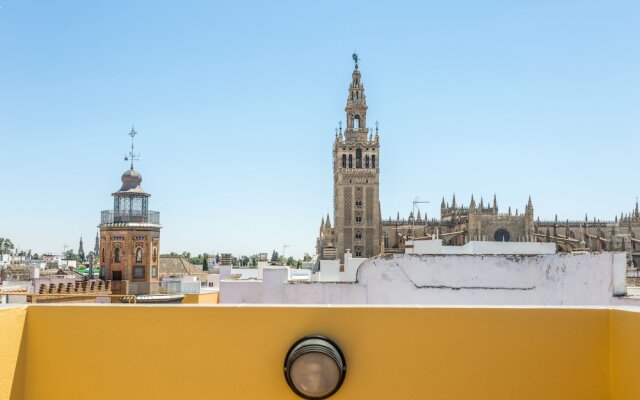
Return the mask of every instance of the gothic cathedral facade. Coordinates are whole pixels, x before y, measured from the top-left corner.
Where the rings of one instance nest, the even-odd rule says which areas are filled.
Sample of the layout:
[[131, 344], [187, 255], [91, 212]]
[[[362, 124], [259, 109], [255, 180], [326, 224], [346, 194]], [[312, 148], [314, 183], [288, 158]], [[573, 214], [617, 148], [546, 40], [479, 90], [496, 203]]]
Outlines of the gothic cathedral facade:
[[439, 218], [429, 218], [419, 212], [414, 216], [412, 211], [407, 219], [401, 218], [399, 212], [396, 218], [381, 219], [379, 196], [380, 149], [378, 125], [372, 133], [367, 124], [367, 103], [356, 54], [354, 54], [355, 67], [349, 88], [346, 108], [346, 127], [337, 129], [333, 150], [334, 192], [334, 224], [330, 219], [330, 215], [322, 219], [320, 230], [316, 243], [316, 252], [319, 259], [344, 261], [344, 253], [349, 249], [353, 256], [366, 258], [387, 253], [403, 253], [408, 239], [442, 240], [445, 245], [463, 245], [471, 241], [556, 242], [558, 252], [588, 251], [622, 251], [627, 253], [629, 264], [634, 268], [640, 264], [640, 208], [637, 201], [634, 210], [611, 221], [590, 220], [585, 216], [584, 221], [560, 221], [557, 216], [551, 221], [534, 220], [534, 208], [530, 197], [522, 212], [508, 208], [507, 212], [499, 212], [496, 196], [486, 206], [482, 198], [477, 205], [472, 195], [469, 206], [458, 205], [454, 195], [451, 204], [442, 200]]

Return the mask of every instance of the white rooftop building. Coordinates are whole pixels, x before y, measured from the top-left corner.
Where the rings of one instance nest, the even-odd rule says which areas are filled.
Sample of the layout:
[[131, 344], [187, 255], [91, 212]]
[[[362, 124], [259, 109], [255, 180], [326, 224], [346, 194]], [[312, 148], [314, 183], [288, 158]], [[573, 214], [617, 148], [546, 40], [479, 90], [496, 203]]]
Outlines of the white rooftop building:
[[620, 304], [626, 293], [626, 253], [605, 252], [574, 254], [555, 254], [555, 244], [549, 243], [471, 242], [464, 246], [442, 246], [440, 240], [416, 242], [415, 250], [419, 254], [401, 254], [380, 256], [369, 259], [351, 258], [349, 253], [345, 253], [345, 263], [341, 271], [338, 261], [322, 260], [319, 273], [311, 275], [310, 280], [298, 279], [285, 267], [266, 267], [263, 271], [263, 279], [248, 282], [237, 280], [222, 280], [220, 286], [220, 302], [228, 304], [241, 303], [292, 304], [408, 304], [431, 305], [602, 305]]

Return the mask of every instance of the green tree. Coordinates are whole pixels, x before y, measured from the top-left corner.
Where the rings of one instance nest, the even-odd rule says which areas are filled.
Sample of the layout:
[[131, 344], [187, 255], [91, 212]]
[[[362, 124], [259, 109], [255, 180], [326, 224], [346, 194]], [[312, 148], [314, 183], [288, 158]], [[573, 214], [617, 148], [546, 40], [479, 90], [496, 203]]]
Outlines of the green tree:
[[249, 257], [245, 256], [241, 256], [240, 260], [241, 266], [248, 266], [250, 261]]
[[201, 254], [191, 258], [189, 260], [192, 264], [197, 265], [201, 265], [205, 256], [205, 254]]
[[33, 260], [41, 260], [41, 256], [37, 253], [34, 253], [32, 257]]
[[296, 262], [292, 256], [291, 256], [287, 258], [286, 263], [287, 266], [294, 266], [295, 262]]
[[207, 263], [208, 256], [205, 252], [203, 255], [202, 268], [203, 271], [209, 271], [208, 262]]
[[280, 258], [278, 252], [275, 250], [273, 250], [271, 258], [271, 262], [273, 263], [279, 261]]
[[232, 257], [232, 266], [238, 266], [239, 264], [239, 259], [236, 257]]
[[78, 257], [73, 250], [74, 249], [68, 249], [64, 254], [64, 259], [67, 260], [78, 260]]
[[217, 264], [221, 263], [220, 262], [220, 258], [219, 253], [216, 253], [215, 258], [216, 265]]
[[15, 247], [11, 240], [7, 238], [0, 238], [0, 254], [3, 254], [8, 253], [15, 248]]

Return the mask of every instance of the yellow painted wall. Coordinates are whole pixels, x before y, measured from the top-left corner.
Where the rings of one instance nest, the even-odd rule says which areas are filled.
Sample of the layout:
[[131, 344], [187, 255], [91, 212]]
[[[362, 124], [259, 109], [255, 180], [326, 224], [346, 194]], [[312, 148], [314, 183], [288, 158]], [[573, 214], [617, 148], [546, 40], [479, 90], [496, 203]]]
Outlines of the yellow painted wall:
[[[294, 398], [282, 376], [283, 358], [292, 341], [306, 334], [323, 333], [335, 339], [344, 350], [348, 365], [347, 378], [343, 387], [332, 399], [463, 399], [640, 399], [637, 366], [640, 359], [640, 311], [593, 309], [521, 309], [292, 307], [216, 306], [212, 307], [166, 306], [37, 306], [0, 307], [0, 399], [111, 399], [115, 398], [168, 399], [232, 398], [279, 399]], [[91, 338], [91, 343], [101, 343], [101, 348], [88, 350], [76, 340], [74, 346], [55, 345], [80, 337]], [[85, 371], [94, 379], [74, 379], [70, 384], [68, 371]]]
[[[283, 379], [282, 366], [286, 351], [295, 340], [306, 334], [318, 333], [330, 336], [341, 346], [347, 359], [348, 371], [343, 388], [331, 399], [546, 399], [609, 399], [609, 312], [603, 309], [507, 309], [334, 307], [166, 306], [35, 306], [29, 308], [27, 319], [26, 386], [24, 399], [212, 399], [296, 399]], [[87, 337], [101, 347], [88, 350], [76, 340], [73, 346], [52, 346], [51, 343], [69, 343], [69, 337]], [[69, 379], [68, 371], [88, 371], [93, 379]]]
[[612, 310], [610, 316], [610, 323], [611, 383], [612, 384], [611, 399], [616, 400], [636, 400], [640, 399], [640, 370], [638, 369], [640, 365], [640, 312], [634, 311]]
[[27, 309], [26, 305], [16, 307], [0, 307], [0, 399], [22, 399], [24, 395], [23, 391], [24, 387], [24, 357], [26, 353], [25, 349], [24, 332]]
[[218, 304], [219, 292], [212, 292], [214, 293], [192, 294], [186, 294], [182, 302], [184, 304]]

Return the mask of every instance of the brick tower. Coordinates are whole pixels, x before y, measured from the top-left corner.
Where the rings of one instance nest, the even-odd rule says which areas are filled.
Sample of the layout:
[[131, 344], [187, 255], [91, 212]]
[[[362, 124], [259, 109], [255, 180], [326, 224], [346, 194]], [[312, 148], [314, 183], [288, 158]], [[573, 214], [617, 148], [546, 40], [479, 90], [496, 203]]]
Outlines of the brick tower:
[[380, 230], [379, 175], [379, 134], [376, 122], [375, 137], [367, 126], [367, 108], [365, 92], [358, 66], [358, 57], [355, 53], [353, 57], [355, 64], [345, 109], [346, 115], [346, 128], [343, 136], [342, 125], [336, 135], [333, 152], [334, 186], [334, 239], [336, 255], [343, 262], [345, 249], [350, 249], [355, 257], [371, 257], [380, 254]]
[[154, 288], [158, 285], [158, 273], [160, 234], [159, 213], [148, 209], [148, 200], [150, 195], [141, 188], [142, 175], [132, 167], [135, 156], [133, 150], [133, 137], [137, 134], [133, 128], [130, 134], [132, 138], [132, 147], [130, 153], [126, 159], [131, 158], [131, 166], [122, 176], [122, 186], [118, 191], [112, 194], [114, 198], [113, 210], [106, 210], [101, 213], [99, 254], [101, 279], [112, 280], [112, 290], [114, 294], [146, 294], [154, 292]]

